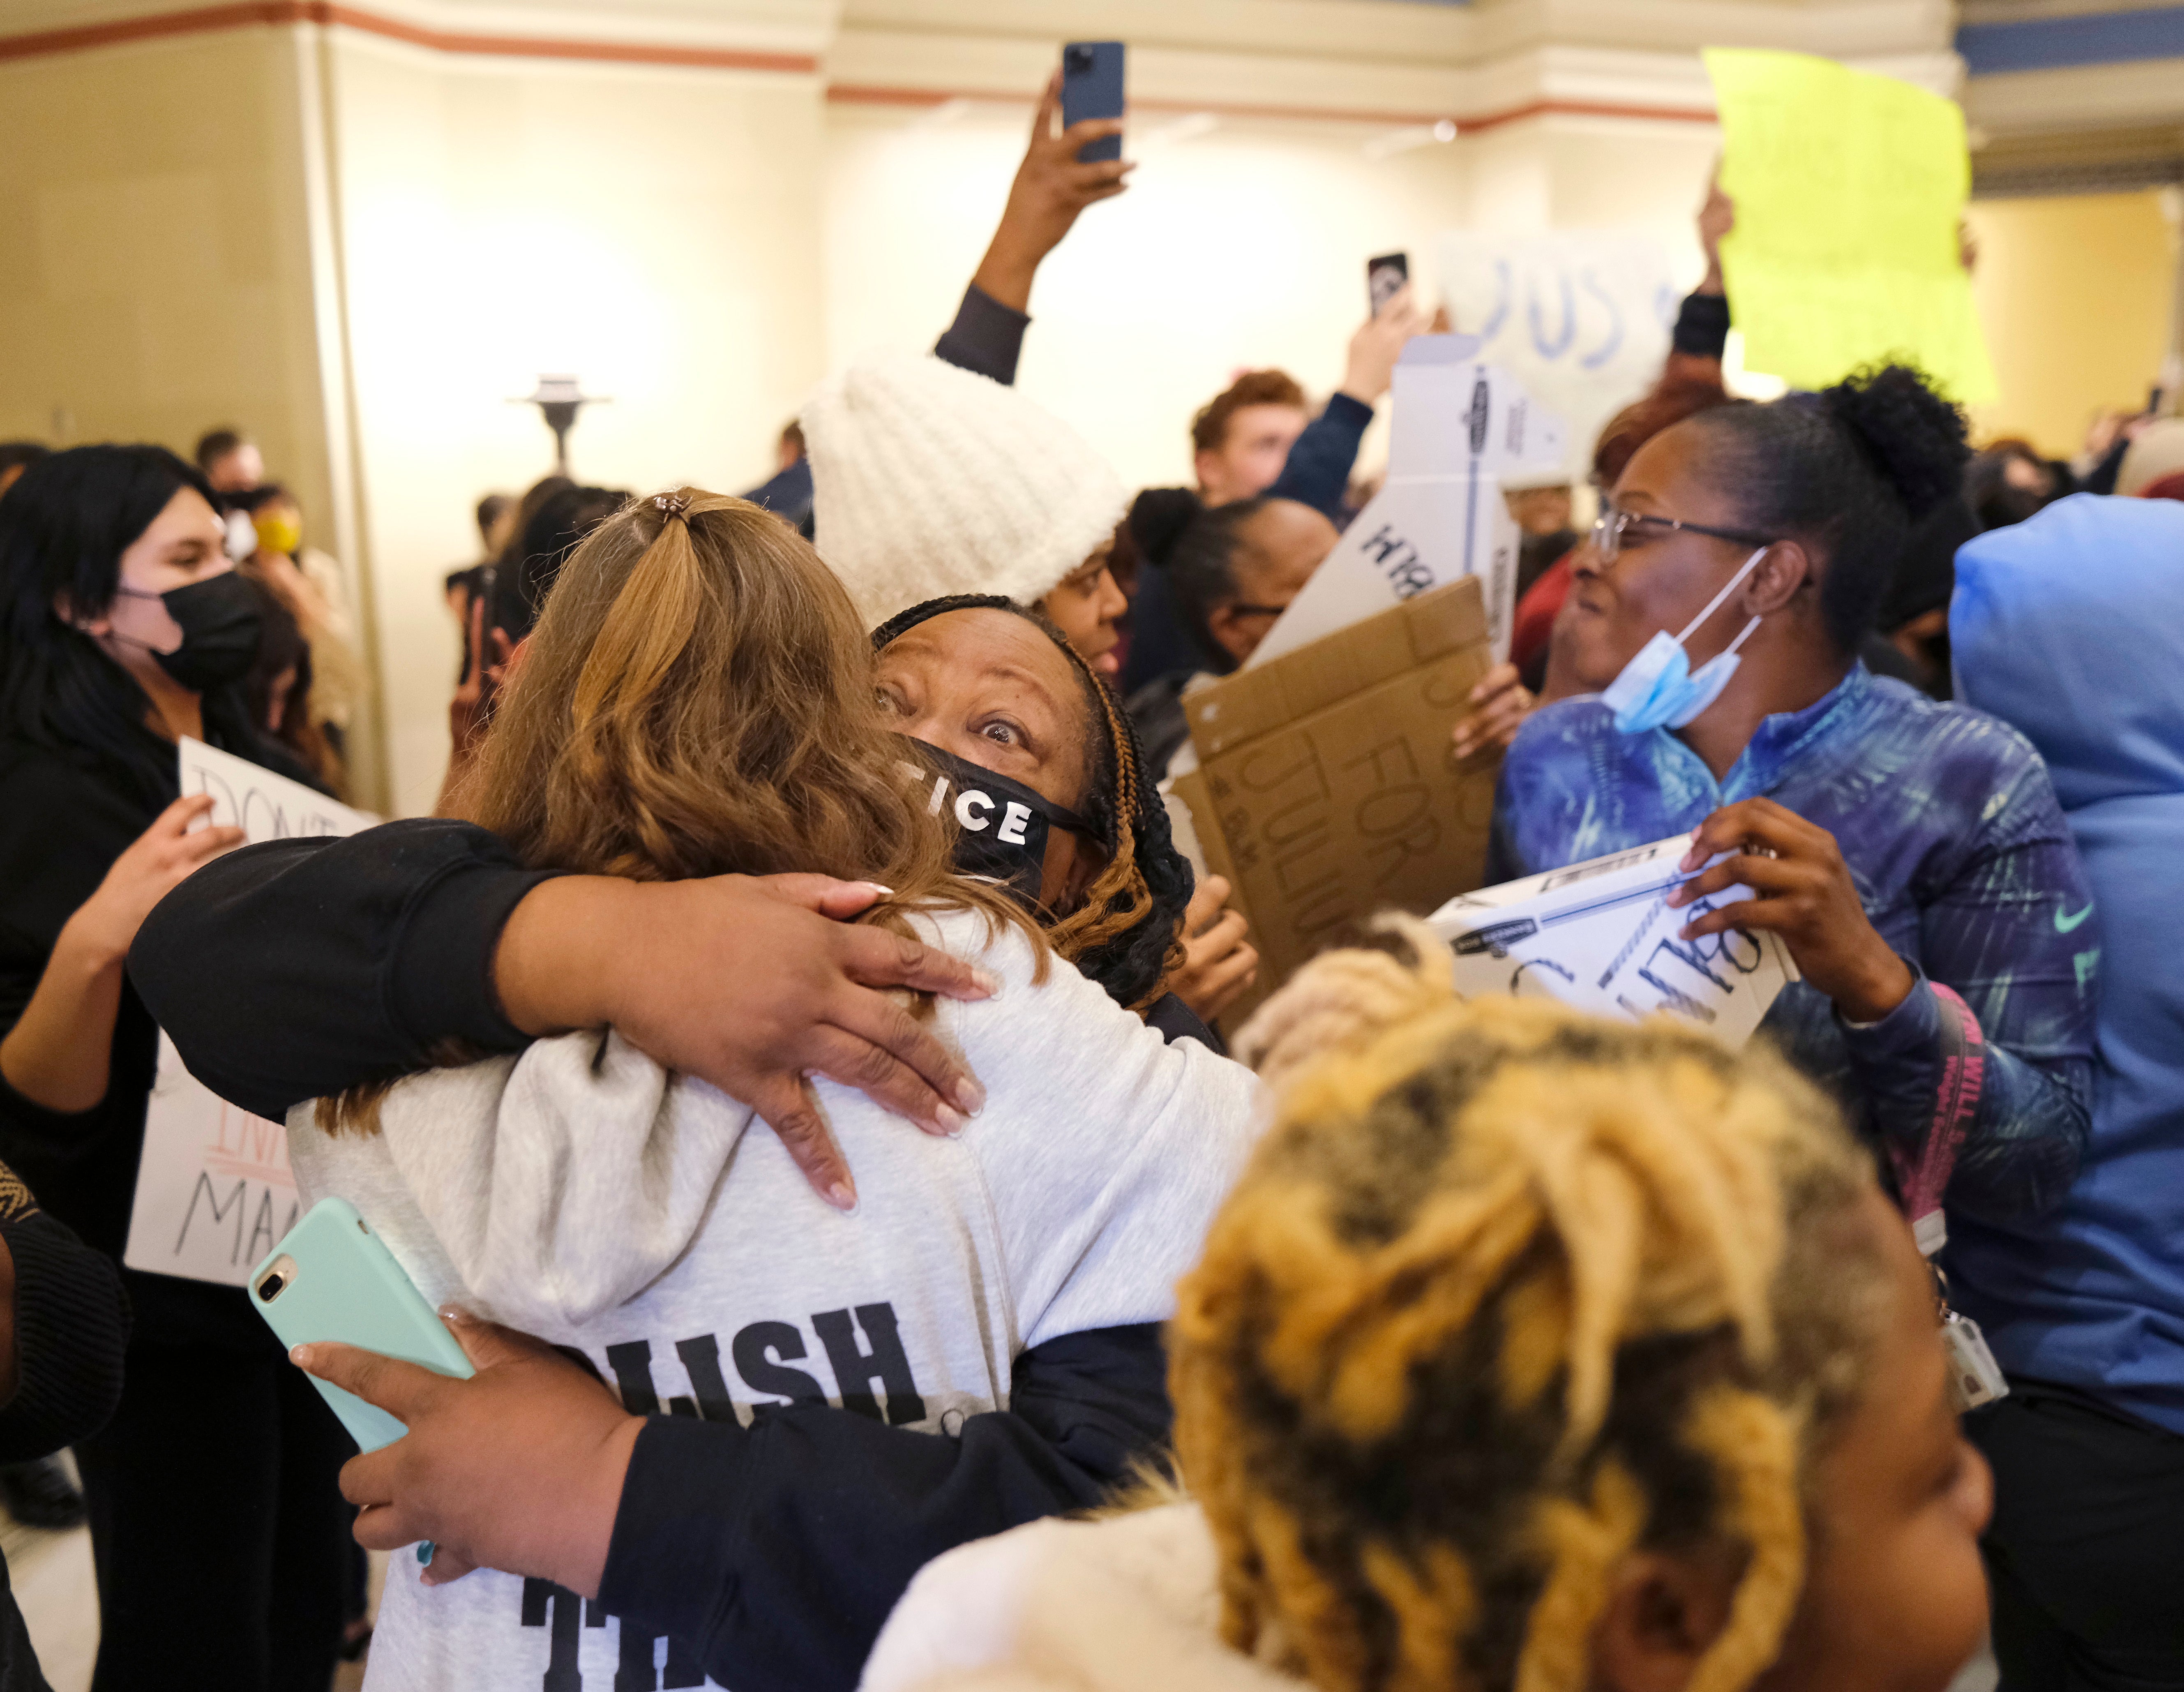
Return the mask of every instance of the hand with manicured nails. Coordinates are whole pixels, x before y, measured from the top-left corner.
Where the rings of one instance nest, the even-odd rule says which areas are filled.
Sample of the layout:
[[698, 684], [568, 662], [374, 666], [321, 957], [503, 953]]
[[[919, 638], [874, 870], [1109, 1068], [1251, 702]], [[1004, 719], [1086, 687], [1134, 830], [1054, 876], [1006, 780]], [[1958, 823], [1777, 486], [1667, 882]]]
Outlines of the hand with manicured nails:
[[470, 1380], [453, 1379], [406, 1362], [335, 1342], [298, 1346], [290, 1356], [305, 1371], [395, 1416], [409, 1431], [393, 1444], [349, 1460], [340, 1473], [342, 1495], [359, 1508], [354, 1537], [365, 1549], [391, 1551], [429, 1538], [436, 1548], [421, 1578], [426, 1585], [445, 1584], [481, 1566], [546, 1579], [588, 1598], [597, 1597], [629, 1461], [644, 1418], [627, 1412], [610, 1388], [545, 1343], [450, 1308], [441, 1313], [477, 1371]]
[[1256, 949], [1245, 941], [1249, 923], [1240, 913], [1224, 908], [1233, 890], [1225, 878], [1212, 874], [1198, 884], [1187, 907], [1184, 924], [1185, 963], [1166, 984], [1201, 1019], [1210, 1025], [1254, 983], [1259, 958]]
[[1517, 666], [1505, 662], [1492, 667], [1471, 691], [1468, 698], [1474, 709], [1453, 726], [1451, 741], [1454, 756], [1461, 761], [1480, 751], [1506, 751], [1537, 703], [1536, 696], [1523, 685]]
[[1078, 216], [1089, 205], [1123, 193], [1135, 163], [1121, 160], [1081, 163], [1077, 155], [1086, 144], [1125, 131], [1121, 119], [1087, 119], [1056, 133], [1055, 125], [1060, 106], [1061, 79], [1058, 72], [1049, 81], [1035, 113], [1029, 144], [1011, 184], [1003, 215], [989, 248], [972, 281], [997, 302], [1020, 312], [1027, 310], [1037, 265], [1068, 233]]
[[883, 927], [850, 923], [889, 891], [811, 874], [639, 884], [608, 877], [563, 877], [543, 883], [517, 905], [504, 930], [494, 965], [495, 986], [510, 1021], [530, 1035], [609, 1025], [664, 1068], [699, 1076], [755, 1110], [778, 1135], [816, 1193], [842, 1209], [856, 1203], [852, 1176], [804, 1080], [815, 1073], [859, 1091], [930, 1133], [954, 1136], [985, 1103], [975, 1076], [907, 1008], [905, 990], [972, 1001], [990, 997], [999, 985], [989, 973]]
[[1665, 902], [1675, 908], [1741, 884], [1755, 896], [1698, 916], [1681, 931], [1685, 940], [1734, 930], [1774, 931], [1780, 937], [1806, 980], [1832, 1000], [1847, 1020], [1876, 1022], [1904, 1001], [1916, 982], [1914, 973], [1871, 925], [1834, 836], [1771, 800], [1758, 797], [1716, 810], [1696, 830], [1681, 868], [1689, 872], [1723, 852], [1738, 854], [1673, 889]]

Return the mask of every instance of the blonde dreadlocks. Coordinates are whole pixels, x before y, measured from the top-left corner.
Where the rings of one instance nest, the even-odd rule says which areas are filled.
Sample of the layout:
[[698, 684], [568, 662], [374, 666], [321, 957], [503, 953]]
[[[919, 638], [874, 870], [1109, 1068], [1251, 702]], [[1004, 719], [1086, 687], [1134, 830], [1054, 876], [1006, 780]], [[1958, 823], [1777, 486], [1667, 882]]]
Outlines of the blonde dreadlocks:
[[1445, 951], [1424, 931], [1396, 928], [1385, 956], [1330, 955], [1303, 971], [1239, 1041], [1278, 1069], [1299, 1040], [1329, 1055], [1304, 1069], [1181, 1292], [1172, 1345], [1178, 1459], [1221, 1550], [1223, 1635], [1236, 1649], [1272, 1655], [1327, 1692], [1581, 1692], [1591, 1635], [1619, 1560], [1632, 1550], [1729, 1546], [1743, 1565], [1729, 1622], [1691, 1682], [1691, 1692], [1740, 1692], [1774, 1656], [1804, 1579], [1803, 1477], [1819, 1440], [1847, 1407], [1885, 1297], [1879, 1261], [1815, 1225], [1847, 1212], [1872, 1181], [1870, 1167], [1821, 1096], [1767, 1053], [1740, 1054], [1670, 1025], [1607, 1025], [1542, 1002], [1454, 1002]]

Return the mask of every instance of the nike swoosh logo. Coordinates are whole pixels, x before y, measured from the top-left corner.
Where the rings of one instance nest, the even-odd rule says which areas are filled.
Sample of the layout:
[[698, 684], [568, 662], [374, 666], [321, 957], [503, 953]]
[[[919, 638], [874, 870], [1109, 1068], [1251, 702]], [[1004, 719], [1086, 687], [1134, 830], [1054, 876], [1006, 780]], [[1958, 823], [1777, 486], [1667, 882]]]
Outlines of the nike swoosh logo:
[[2067, 935], [2077, 929], [2092, 914], [2094, 906], [2090, 902], [2075, 915], [2066, 915], [2059, 904], [2053, 919], [2057, 933]]

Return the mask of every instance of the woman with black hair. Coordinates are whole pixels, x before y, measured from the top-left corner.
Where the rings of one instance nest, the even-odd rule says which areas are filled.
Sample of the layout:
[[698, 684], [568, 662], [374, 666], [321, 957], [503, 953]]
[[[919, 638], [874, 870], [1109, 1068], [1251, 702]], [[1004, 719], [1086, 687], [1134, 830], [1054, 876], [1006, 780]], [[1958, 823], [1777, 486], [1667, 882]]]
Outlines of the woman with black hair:
[[955, 806], [958, 867], [1000, 879], [1036, 913], [1057, 953], [1172, 1039], [1188, 1035], [1222, 1049], [1203, 1023], [1167, 986], [1183, 960], [1178, 931], [1194, 887], [1190, 864], [1172, 844], [1168, 820], [1128, 720], [1061, 629], [1037, 612], [1002, 597], [966, 595], [932, 600], [900, 613], [872, 634], [882, 711], [938, 765], [933, 803]]
[[[137, 926], [159, 898], [203, 862], [240, 841], [235, 829], [191, 829], [212, 801], [180, 796], [176, 740], [190, 735], [303, 780], [310, 778], [252, 729], [241, 684], [260, 645], [259, 606], [224, 551], [224, 528], [202, 475], [158, 447], [91, 446], [54, 455], [29, 470], [0, 506], [0, 1153], [86, 1242], [118, 1259], [125, 1245], [159, 1032], [123, 974]], [[303, 1390], [241, 1288], [125, 1270], [136, 1319], [120, 1406], [109, 1427], [75, 1448], [87, 1500], [103, 1618], [94, 1687], [324, 1689], [339, 1635], [344, 1511], [335, 1483], [347, 1441], [315, 1393]]]
[[[2070, 1184], [2086, 1132], [2098, 944], [2087, 880], [2039, 757], [2002, 723], [1869, 673], [1855, 656], [1914, 524], [1957, 491], [1966, 455], [1964, 418], [1910, 369], [1890, 366], [1818, 393], [1708, 409], [1654, 436], [1629, 461], [1576, 562], [1570, 632], [1580, 673], [1614, 677], [1606, 690], [1540, 709], [1518, 734], [1500, 779], [1490, 873], [1498, 880], [1545, 870], [1690, 831], [1689, 870], [1722, 853], [1742, 854], [1691, 879], [1669, 901], [1693, 913], [1684, 941], [1736, 930], [1775, 931], [1803, 974], [1778, 997], [1763, 1025], [1800, 1066], [1836, 1092], [1872, 1146], [1889, 1153], [1914, 1220], [1948, 1203], [1982, 1219], [2037, 1213]], [[1741, 883], [1757, 896], [1717, 908], [1713, 896]]]

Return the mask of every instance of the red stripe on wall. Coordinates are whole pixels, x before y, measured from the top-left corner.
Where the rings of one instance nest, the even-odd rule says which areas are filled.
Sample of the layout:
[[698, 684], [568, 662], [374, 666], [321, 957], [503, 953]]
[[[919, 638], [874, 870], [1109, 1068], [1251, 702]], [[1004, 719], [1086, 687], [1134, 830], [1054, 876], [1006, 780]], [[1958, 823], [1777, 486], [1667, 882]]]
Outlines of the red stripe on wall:
[[[0, 64], [135, 42], [223, 31], [257, 25], [336, 25], [437, 51], [536, 59], [816, 74], [819, 61], [811, 55], [700, 47], [460, 33], [428, 29], [334, 0], [242, 0], [242, 3], [216, 5], [0, 38]], [[1713, 109], [1546, 99], [1485, 115], [1276, 104], [1152, 99], [1132, 102], [1133, 110], [1263, 119], [1422, 126], [1452, 120], [1460, 134], [1474, 134], [1539, 115], [1594, 115], [1680, 122], [1715, 122]], [[825, 90], [827, 101], [838, 103], [933, 108], [960, 98], [989, 103], [1032, 103], [1028, 94], [833, 82]]]
[[216, 32], [256, 25], [337, 25], [442, 52], [514, 57], [814, 74], [819, 66], [812, 55], [699, 47], [471, 34], [431, 30], [331, 0], [252, 0], [248, 3], [214, 6], [0, 38], [0, 63], [130, 42]]

